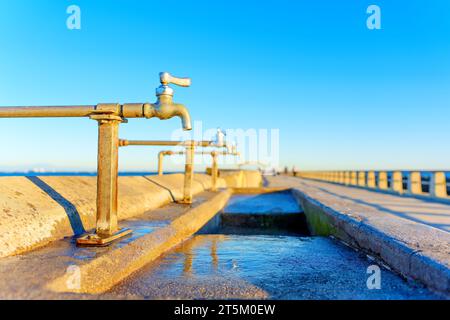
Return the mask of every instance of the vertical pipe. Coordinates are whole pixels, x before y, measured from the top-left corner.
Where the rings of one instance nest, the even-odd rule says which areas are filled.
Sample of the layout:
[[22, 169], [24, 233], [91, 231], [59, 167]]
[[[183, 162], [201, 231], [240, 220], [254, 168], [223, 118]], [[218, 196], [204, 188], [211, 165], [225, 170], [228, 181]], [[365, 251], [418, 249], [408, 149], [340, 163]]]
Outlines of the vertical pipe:
[[189, 143], [186, 147], [186, 160], [185, 169], [184, 190], [184, 197], [182, 202], [187, 204], [191, 204], [193, 199], [192, 192], [193, 170], [193, 166], [194, 156], [195, 150], [194, 143]]
[[163, 165], [164, 153], [162, 152], [160, 152], [158, 156], [158, 176], [162, 176], [163, 174]]
[[422, 193], [422, 189], [421, 176], [420, 172], [411, 172], [409, 173], [408, 182], [408, 192], [412, 194], [420, 194]]
[[212, 191], [217, 191], [218, 170], [217, 158], [217, 154], [216, 152], [212, 152], [211, 154], [212, 158], [212, 166], [211, 170], [212, 178]]
[[96, 231], [98, 236], [103, 237], [109, 237], [118, 231], [117, 215], [118, 199], [118, 131], [121, 120], [110, 118], [98, 119], [98, 164], [97, 187], [97, 222]]

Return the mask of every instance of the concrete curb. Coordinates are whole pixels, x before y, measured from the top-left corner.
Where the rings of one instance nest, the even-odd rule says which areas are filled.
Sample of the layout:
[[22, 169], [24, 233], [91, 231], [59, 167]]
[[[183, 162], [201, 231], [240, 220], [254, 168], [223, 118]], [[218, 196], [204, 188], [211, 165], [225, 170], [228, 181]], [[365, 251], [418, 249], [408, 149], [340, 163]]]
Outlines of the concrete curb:
[[71, 275], [64, 275], [48, 284], [47, 288], [52, 291], [59, 292], [67, 292], [96, 294], [103, 293], [125, 278], [145, 265], [155, 260], [165, 252], [180, 244], [199, 230], [223, 208], [231, 196], [231, 190], [224, 190], [209, 200], [190, 210], [182, 216], [174, 220], [168, 225], [138, 239], [123, 247], [114, 250], [105, 254], [86, 264], [79, 266], [81, 282], [81, 287], [78, 289], [69, 289], [67, 285], [69, 282]]
[[[299, 189], [293, 188], [293, 193], [299, 200], [304, 210], [312, 232], [317, 235], [327, 236], [331, 235], [353, 246], [361, 249], [377, 257], [405, 277], [417, 280], [432, 289], [450, 296], [450, 268], [448, 260], [443, 260], [433, 256], [433, 252], [420, 251], [409, 243], [387, 231], [379, 228], [372, 223], [376, 220], [367, 221], [349, 213], [341, 213], [323, 204]], [[443, 243], [447, 242], [447, 252], [450, 235], [445, 232], [423, 224], [405, 220], [403, 225], [411, 231], [424, 236], [424, 241], [429, 241], [429, 247], [433, 247], [436, 243], [434, 239], [439, 238]], [[435, 237], [426, 238], [427, 234], [431, 234]]]

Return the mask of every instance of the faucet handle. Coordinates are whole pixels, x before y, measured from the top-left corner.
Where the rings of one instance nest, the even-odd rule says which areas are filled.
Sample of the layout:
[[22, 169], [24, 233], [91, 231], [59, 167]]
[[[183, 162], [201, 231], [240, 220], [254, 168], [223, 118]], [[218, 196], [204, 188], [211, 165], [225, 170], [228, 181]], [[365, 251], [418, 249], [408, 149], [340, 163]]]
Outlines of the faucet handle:
[[180, 86], [185, 87], [189, 87], [191, 84], [191, 79], [189, 78], [180, 78], [172, 76], [170, 73], [166, 72], [161, 72], [160, 75], [160, 81], [162, 85], [174, 84]]

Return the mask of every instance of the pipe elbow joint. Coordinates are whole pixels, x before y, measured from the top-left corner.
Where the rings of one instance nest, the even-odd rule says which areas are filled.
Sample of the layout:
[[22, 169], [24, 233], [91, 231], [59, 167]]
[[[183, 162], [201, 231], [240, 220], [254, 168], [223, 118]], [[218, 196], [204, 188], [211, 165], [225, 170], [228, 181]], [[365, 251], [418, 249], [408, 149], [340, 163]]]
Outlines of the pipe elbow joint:
[[182, 125], [184, 130], [192, 130], [191, 118], [188, 109], [184, 105], [175, 103], [158, 103], [156, 104], [146, 104], [144, 107], [145, 118], [149, 118], [156, 117], [162, 120], [166, 120], [176, 116], [182, 119]]
[[192, 129], [191, 117], [189, 112], [187, 108], [184, 105], [180, 104], [173, 104], [172, 107], [172, 117], [175, 116], [181, 118], [183, 129], [187, 131]]

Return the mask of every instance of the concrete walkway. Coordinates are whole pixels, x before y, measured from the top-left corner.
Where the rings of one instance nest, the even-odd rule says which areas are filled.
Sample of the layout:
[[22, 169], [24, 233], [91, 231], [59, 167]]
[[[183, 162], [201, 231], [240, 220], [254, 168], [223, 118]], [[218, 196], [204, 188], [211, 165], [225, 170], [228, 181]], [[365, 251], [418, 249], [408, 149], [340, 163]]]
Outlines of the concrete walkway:
[[327, 197], [329, 201], [345, 201], [349, 207], [356, 205], [377, 210], [380, 214], [391, 215], [431, 226], [445, 231], [450, 232], [450, 204], [445, 204], [433, 201], [432, 199], [426, 200], [416, 198], [394, 195], [361, 188], [345, 186], [324, 182], [288, 177], [278, 177], [274, 178], [269, 178], [270, 186], [296, 185], [306, 187], [321, 197]]
[[331, 235], [355, 247], [360, 248], [383, 261], [392, 268], [406, 277], [418, 280], [426, 285], [450, 296], [450, 205], [428, 200], [389, 194], [360, 188], [337, 185], [332, 183], [322, 182], [285, 176], [267, 178], [266, 184], [271, 187], [284, 187], [291, 188], [304, 209], [312, 234], [325, 236]]

